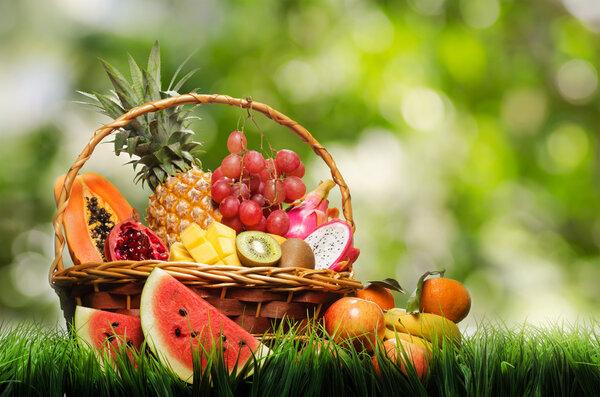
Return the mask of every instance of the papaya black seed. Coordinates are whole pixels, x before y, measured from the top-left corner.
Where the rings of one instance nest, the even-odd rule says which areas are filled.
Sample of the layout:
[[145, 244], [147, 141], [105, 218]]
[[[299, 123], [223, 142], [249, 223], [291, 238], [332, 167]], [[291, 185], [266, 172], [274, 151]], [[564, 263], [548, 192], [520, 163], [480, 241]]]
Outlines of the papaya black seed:
[[181, 316], [185, 316], [187, 315], [187, 311], [185, 309], [181, 308], [180, 310], [179, 308], [179, 313]]
[[175, 329], [175, 334], [177, 337], [181, 336], [181, 330], [178, 328]]

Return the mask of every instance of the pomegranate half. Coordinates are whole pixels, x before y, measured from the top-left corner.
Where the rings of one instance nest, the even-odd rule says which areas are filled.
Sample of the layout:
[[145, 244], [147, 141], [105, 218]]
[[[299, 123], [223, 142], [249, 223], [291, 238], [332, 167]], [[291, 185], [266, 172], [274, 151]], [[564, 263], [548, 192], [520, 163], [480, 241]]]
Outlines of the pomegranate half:
[[107, 261], [132, 260], [136, 261], [149, 260], [158, 260], [167, 261], [169, 254], [169, 250], [165, 243], [150, 229], [140, 222], [137, 210], [133, 209], [132, 216], [120, 222], [112, 229], [107, 238], [105, 244], [105, 255]]

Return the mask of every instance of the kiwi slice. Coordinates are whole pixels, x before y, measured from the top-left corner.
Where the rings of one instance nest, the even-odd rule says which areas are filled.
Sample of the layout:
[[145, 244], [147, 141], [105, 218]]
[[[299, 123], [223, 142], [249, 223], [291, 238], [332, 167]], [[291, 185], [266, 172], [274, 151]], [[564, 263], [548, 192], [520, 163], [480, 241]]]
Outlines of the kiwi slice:
[[278, 267], [297, 267], [310, 269], [314, 269], [315, 265], [315, 256], [309, 244], [303, 240], [298, 238], [289, 238], [281, 244], [282, 256]]
[[246, 266], [258, 267], [261, 266], [273, 266], [281, 259], [281, 249], [279, 243], [271, 236], [266, 233], [258, 231], [246, 231], [237, 235], [236, 240], [236, 245], [237, 253], [241, 263]]

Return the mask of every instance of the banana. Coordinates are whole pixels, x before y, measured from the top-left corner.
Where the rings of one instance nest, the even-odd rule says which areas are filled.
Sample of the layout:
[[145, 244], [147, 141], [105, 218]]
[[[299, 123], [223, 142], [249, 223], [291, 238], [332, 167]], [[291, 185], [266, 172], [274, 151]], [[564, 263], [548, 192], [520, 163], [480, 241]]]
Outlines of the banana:
[[[384, 314], [384, 319], [386, 327], [391, 329], [394, 330], [394, 328], [398, 328], [396, 321], [400, 316], [406, 315], [406, 311], [404, 309], [398, 308], [394, 308], [387, 310]], [[399, 329], [399, 332], [404, 332], [408, 333], [408, 330], [403, 329]]]
[[[461, 335], [459, 330], [455, 323], [441, 316], [430, 313], [418, 313], [416, 314], [408, 314], [396, 316], [389, 315], [384, 317], [386, 321], [386, 328], [396, 329], [399, 332], [406, 333], [424, 338], [424, 339], [442, 346], [444, 338], [459, 344], [461, 340]], [[388, 323], [393, 321], [393, 326], [389, 328]]]
[[386, 328], [385, 333], [384, 340], [393, 339], [402, 339], [415, 344], [424, 348], [430, 351], [432, 350], [432, 344], [428, 341], [420, 337], [416, 336], [406, 333], [398, 331], [395, 331], [389, 328]]

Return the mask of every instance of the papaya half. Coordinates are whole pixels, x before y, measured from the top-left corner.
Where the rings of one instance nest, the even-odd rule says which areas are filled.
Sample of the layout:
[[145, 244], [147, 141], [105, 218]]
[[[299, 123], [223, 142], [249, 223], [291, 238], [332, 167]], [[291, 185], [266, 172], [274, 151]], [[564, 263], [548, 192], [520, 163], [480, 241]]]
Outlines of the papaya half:
[[[89, 172], [77, 176], [73, 183], [67, 206], [63, 214], [63, 225], [68, 248], [74, 264], [105, 261], [104, 250], [104, 244], [107, 236], [116, 224], [131, 216], [132, 208], [116, 187], [99, 174]], [[54, 191], [55, 201], [57, 201], [64, 186], [65, 175], [61, 175], [55, 182]]]

